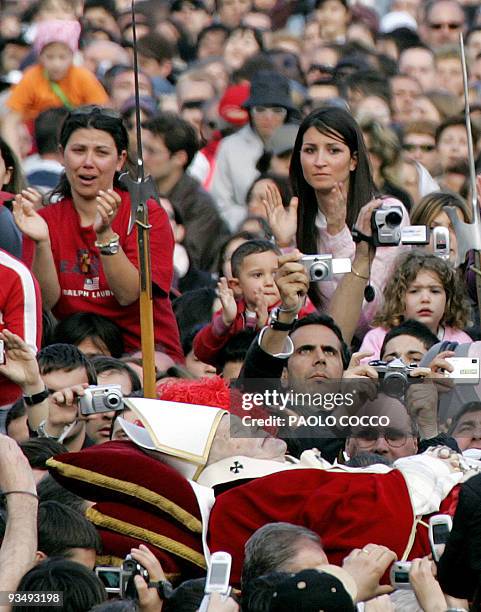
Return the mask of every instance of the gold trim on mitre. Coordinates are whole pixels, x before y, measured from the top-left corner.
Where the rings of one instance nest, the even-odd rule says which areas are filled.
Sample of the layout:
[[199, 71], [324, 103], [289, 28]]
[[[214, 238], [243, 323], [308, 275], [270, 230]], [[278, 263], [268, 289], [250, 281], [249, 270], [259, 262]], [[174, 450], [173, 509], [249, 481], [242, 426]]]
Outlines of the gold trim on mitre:
[[167, 498], [144, 487], [133, 483], [97, 473], [86, 469], [61, 462], [53, 458], [47, 460], [46, 465], [57, 470], [60, 475], [95, 485], [132, 496], [152, 505], [160, 509], [174, 518], [191, 531], [195, 533], [202, 533], [202, 522], [183, 508], [178, 505]]
[[188, 561], [204, 569], [208, 568], [207, 566], [204, 555], [183, 544], [180, 543], [168, 537], [146, 529], [109, 516], [102, 513], [90, 506], [86, 512], [86, 516], [94, 525], [150, 543], [160, 549], [164, 550]]
[[[154, 448], [156, 450], [167, 455], [181, 459], [199, 466], [204, 466], [207, 462], [213, 440], [221, 419], [225, 415], [229, 415], [228, 411], [221, 408], [208, 406], [189, 404], [184, 404], [177, 402], [168, 402], [160, 400], [150, 400], [143, 398], [125, 398], [124, 402], [127, 407], [131, 409], [140, 420], [149, 434]], [[201, 414], [201, 410], [207, 410], [212, 421], [206, 438], [203, 447], [202, 454], [191, 452], [171, 446], [161, 441], [155, 432], [152, 423], [153, 419], [161, 412], [163, 405], [165, 409], [173, 410], [174, 415], [176, 411], [180, 416], [182, 410]], [[197, 469], [196, 475], [202, 471]], [[182, 430], [185, 433], [185, 424]], [[155, 402], [155, 408], [152, 407]], [[183, 423], [178, 426], [182, 427]], [[216, 410], [216, 414], [212, 413]]]

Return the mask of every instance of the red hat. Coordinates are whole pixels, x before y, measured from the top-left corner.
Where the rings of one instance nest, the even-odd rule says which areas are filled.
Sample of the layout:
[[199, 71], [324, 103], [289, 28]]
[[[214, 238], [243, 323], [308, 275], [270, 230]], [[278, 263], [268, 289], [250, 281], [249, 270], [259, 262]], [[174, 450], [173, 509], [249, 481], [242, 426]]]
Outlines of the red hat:
[[219, 116], [227, 122], [236, 126], [243, 126], [248, 122], [249, 116], [247, 110], [242, 107], [243, 103], [249, 98], [250, 88], [250, 84], [240, 84], [227, 87], [219, 103], [218, 110]]

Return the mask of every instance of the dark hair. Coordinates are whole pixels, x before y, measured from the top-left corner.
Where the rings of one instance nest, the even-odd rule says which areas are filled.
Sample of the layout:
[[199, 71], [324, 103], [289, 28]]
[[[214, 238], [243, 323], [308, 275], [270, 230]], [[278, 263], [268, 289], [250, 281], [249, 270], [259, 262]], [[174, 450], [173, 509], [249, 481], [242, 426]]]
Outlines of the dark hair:
[[99, 554], [101, 550], [101, 542], [99, 534], [93, 524], [89, 521], [78, 511], [57, 501], [46, 501], [39, 504], [38, 521], [38, 550], [42, 552], [49, 557], [64, 557], [69, 558], [72, 552], [68, 549], [77, 548], [93, 549]]
[[219, 372], [223, 372], [222, 371], [227, 362], [244, 362], [246, 354], [256, 335], [255, 331], [248, 329], [244, 329], [230, 338], [217, 355], [216, 360], [216, 365]]
[[356, 90], [362, 93], [366, 96], [377, 96], [382, 98], [389, 103], [391, 102], [391, 94], [388, 80], [377, 71], [375, 70], [365, 69], [367, 70], [359, 70], [346, 77], [344, 81], [344, 86], [353, 90]]
[[[439, 143], [439, 141], [444, 131], [448, 128], [454, 126], [460, 126], [465, 128], [465, 119], [461, 116], [451, 116], [442, 121], [438, 126], [435, 133], [435, 137], [436, 147]], [[479, 135], [478, 130], [474, 124], [472, 125], [473, 137], [473, 141], [475, 142]]]
[[381, 464], [391, 466], [392, 462], [388, 459], [382, 455], [372, 452], [362, 452], [357, 454], [348, 461], [345, 465], [349, 467], [357, 468], [368, 467], [372, 465]]
[[408, 319], [399, 325], [389, 330], [384, 339], [380, 352], [380, 357], [382, 358], [385, 351], [386, 344], [391, 340], [397, 337], [406, 335], [411, 336], [421, 341], [424, 347], [428, 350], [439, 341], [438, 337], [424, 324], [416, 320]]
[[89, 384], [92, 385], [96, 384], [96, 376], [95, 371], [92, 365], [85, 355], [74, 345], [62, 343], [58, 343], [47, 346], [41, 349], [37, 355], [37, 359], [41, 375], [60, 370], [64, 370], [70, 372], [78, 368], [85, 368]]
[[8, 436], [8, 428], [11, 422], [26, 415], [27, 413], [26, 408], [22, 397], [15, 402], [12, 405], [8, 410], [5, 421], [5, 428]]
[[242, 244], [236, 249], [232, 255], [231, 261], [232, 273], [234, 277], [238, 278], [244, 259], [249, 256], [255, 254], [259, 254], [267, 252], [274, 252], [277, 256], [281, 254], [280, 250], [271, 241], [260, 239], [253, 239], [255, 240], [250, 240]]
[[264, 52], [264, 43], [261, 31], [253, 26], [240, 24], [239, 26], [233, 28], [229, 33], [227, 39], [231, 37], [234, 33], [241, 32], [243, 33], [248, 32], [252, 32], [252, 33], [259, 48], [258, 53]]
[[251, 184], [247, 192], [245, 202], [248, 203], [255, 185], [262, 180], [269, 180], [273, 181], [279, 190], [282, 200], [285, 205], [288, 205], [293, 194], [289, 178], [269, 171], [267, 169], [273, 154], [269, 152], [265, 152], [258, 161], [257, 168], [261, 173]]
[[84, 14], [88, 9], [95, 8], [101, 8], [111, 15], [116, 21], [118, 17], [115, 0], [85, 0], [83, 7]]
[[452, 436], [460, 420], [463, 416], [467, 414], [481, 411], [481, 401], [471, 401], [473, 402], [468, 402], [462, 405], [455, 415], [448, 431], [448, 435]]
[[181, 610], [183, 612], [197, 612], [204, 596], [205, 578], [198, 578], [184, 581], [175, 589], [171, 597], [165, 601], [162, 610], [165, 612], [177, 612]]
[[265, 574], [277, 571], [282, 571], [298, 550], [298, 545], [304, 540], [309, 540], [321, 546], [321, 540], [319, 535], [306, 527], [285, 522], [276, 522], [266, 524], [256, 530], [245, 543], [244, 556], [244, 561], [241, 580], [242, 590], [254, 579]]
[[316, 128], [320, 133], [339, 139], [349, 148], [351, 157], [356, 156], [357, 160], [357, 166], [351, 173], [347, 205], [346, 222], [350, 230], [354, 225], [360, 210], [374, 196], [375, 188], [371, 174], [367, 152], [360, 127], [350, 113], [340, 108], [328, 107], [315, 110], [305, 118], [300, 127], [294, 146], [290, 168], [290, 176], [294, 193], [299, 199], [297, 237], [297, 246], [303, 253], [312, 254], [317, 253], [318, 231], [315, 224], [318, 208], [314, 189], [309, 185], [304, 177], [300, 157], [304, 134], [312, 127]]
[[[107, 599], [107, 595], [101, 582], [94, 572], [82, 565], [67, 559], [54, 557], [45, 560], [38, 564], [23, 576], [17, 588], [17, 592], [21, 593], [25, 591], [45, 591], [50, 592], [54, 591], [63, 593], [63, 602], [62, 609], [72, 612], [84, 612], [91, 609], [91, 607]], [[53, 607], [32, 606], [19, 604], [14, 606], [14, 610], [22, 612], [44, 612], [49, 609], [53, 610], [57, 609]]]
[[225, 262], [225, 256], [227, 249], [231, 242], [238, 239], [253, 240], [257, 238], [256, 234], [246, 231], [241, 231], [227, 237], [220, 247], [219, 251], [218, 268], [218, 278], [222, 277], [224, 275], [222, 269]]
[[112, 599], [114, 600], [109, 600], [101, 604], [95, 606], [91, 608], [89, 612], [138, 612], [139, 610], [138, 604], [136, 601], [129, 599]]
[[156, 32], [149, 32], [137, 40], [137, 50], [139, 54], [145, 57], [153, 59], [160, 63], [167, 60], [172, 60], [175, 55], [175, 47], [166, 37]]
[[344, 340], [340, 329], [332, 317], [325, 314], [321, 314], [317, 313], [312, 313], [296, 321], [290, 333], [291, 334], [297, 330], [307, 325], [320, 325], [329, 328], [338, 338], [341, 345], [341, 355], [343, 367], [345, 370], [347, 368], [351, 357], [350, 351], [348, 346]]
[[16, 155], [8, 143], [4, 139], [0, 137], [0, 154], [3, 159], [6, 169], [11, 168], [12, 170], [9, 182], [4, 185], [0, 185], [0, 190], [15, 194], [19, 193], [28, 186], [24, 174], [21, 163]]
[[[79, 129], [96, 129], [107, 133], [113, 138], [119, 157], [124, 151], [128, 152], [128, 133], [122, 121], [120, 114], [113, 110], [95, 105], [88, 105], [74, 109], [66, 116], [61, 129], [59, 137], [59, 142], [62, 148], [65, 149], [72, 134]], [[71, 197], [71, 189], [64, 171], [58, 184], [53, 191], [51, 196], [62, 197]], [[114, 176], [114, 186], [124, 189], [118, 180], [119, 173], [117, 171]]]
[[269, 572], [268, 574], [256, 577], [245, 585], [242, 590], [242, 608], [243, 612], [270, 612], [276, 595], [276, 588], [292, 576], [292, 574], [284, 572]]
[[91, 358], [91, 362], [95, 370], [97, 376], [105, 372], [114, 371], [125, 373], [129, 377], [132, 387], [132, 392], [140, 391], [142, 387], [141, 381], [138, 375], [127, 363], [115, 358], [101, 355], [98, 355]]
[[194, 127], [176, 114], [171, 112], [161, 112], [156, 116], [151, 118], [144, 122], [142, 127], [150, 132], [155, 136], [161, 137], [165, 146], [171, 155], [179, 151], [185, 151], [187, 158], [184, 168], [186, 168], [191, 162], [199, 148], [199, 141]]
[[56, 440], [45, 438], [33, 438], [20, 443], [19, 445], [23, 453], [27, 458], [30, 465], [33, 469], [47, 470], [46, 462], [52, 457], [67, 452], [67, 448]]
[[206, 35], [212, 32], [222, 32], [224, 35], [224, 42], [226, 41], [229, 35], [230, 31], [228, 27], [223, 24], [219, 23], [212, 23], [206, 27], [201, 30], [197, 38], [196, 48], [198, 49]]
[[71, 344], [76, 346], [82, 343], [85, 339], [90, 338], [93, 343], [99, 350], [102, 349], [102, 344], [107, 348], [112, 357], [120, 357], [124, 352], [124, 344], [121, 330], [112, 319], [90, 312], [78, 312], [71, 315], [59, 322], [54, 331], [52, 337], [52, 343], [64, 343]]
[[57, 107], [55, 108], [50, 108], [40, 113], [36, 118], [34, 124], [34, 135], [38, 153], [42, 155], [49, 153], [57, 153], [59, 144], [59, 130], [62, 122], [70, 112], [64, 107]]
[[87, 501], [60, 485], [49, 473], [44, 477], [43, 477], [37, 485], [37, 492], [40, 502], [49, 501], [51, 500], [59, 502], [72, 508], [83, 514], [86, 510], [88, 506]]
[[181, 337], [181, 341], [195, 328], [200, 325], [201, 326], [211, 322], [213, 313], [212, 310], [214, 302], [217, 296], [215, 289], [209, 288], [202, 288], [186, 292], [174, 300], [172, 305]]

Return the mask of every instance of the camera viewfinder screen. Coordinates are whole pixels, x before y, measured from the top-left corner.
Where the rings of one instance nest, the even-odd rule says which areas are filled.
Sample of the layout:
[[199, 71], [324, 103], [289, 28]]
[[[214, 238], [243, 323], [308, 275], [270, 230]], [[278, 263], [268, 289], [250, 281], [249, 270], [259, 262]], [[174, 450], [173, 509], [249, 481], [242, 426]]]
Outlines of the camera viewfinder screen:
[[395, 582], [399, 584], [405, 584], [409, 583], [409, 573], [405, 571], [396, 571], [395, 574]]
[[222, 563], [220, 564], [216, 563], [212, 565], [210, 577], [211, 577], [211, 583], [217, 585], [224, 585], [226, 580], [226, 572], [228, 568], [228, 564]]
[[120, 584], [120, 572], [113, 571], [109, 570], [101, 570], [97, 572], [98, 577], [106, 588], [119, 588]]
[[448, 539], [450, 531], [447, 525], [441, 524], [443, 525], [437, 525], [433, 526], [433, 538], [435, 544], [445, 544]]

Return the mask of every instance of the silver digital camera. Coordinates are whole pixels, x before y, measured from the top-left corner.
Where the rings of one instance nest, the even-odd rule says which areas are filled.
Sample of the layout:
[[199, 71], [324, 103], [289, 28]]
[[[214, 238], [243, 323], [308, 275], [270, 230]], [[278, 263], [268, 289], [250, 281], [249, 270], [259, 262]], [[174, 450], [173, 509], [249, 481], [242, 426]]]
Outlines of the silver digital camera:
[[414, 382], [420, 382], [423, 378], [415, 377], [411, 377], [411, 373], [417, 366], [412, 365], [406, 366], [400, 359], [396, 359], [391, 362], [387, 362], [380, 360], [369, 361], [369, 365], [377, 371], [379, 382], [379, 391], [384, 394], [397, 399], [403, 398], [407, 390], [408, 386]]
[[402, 232], [401, 231], [401, 225], [403, 217], [403, 211], [401, 207], [396, 205], [390, 206], [380, 205], [382, 206], [373, 211], [371, 218], [371, 225], [373, 241], [374, 246], [397, 246], [401, 241]]
[[123, 410], [123, 396], [120, 385], [114, 384], [109, 385], [99, 386], [94, 385], [90, 386], [85, 389], [85, 394], [79, 400], [79, 407], [81, 415], [88, 415], [112, 411]]
[[348, 273], [351, 271], [351, 262], [349, 258], [341, 258], [333, 259], [332, 255], [328, 254], [316, 254], [312, 255], [304, 255], [300, 261], [304, 267], [310, 282], [315, 282], [331, 280], [334, 275]]

